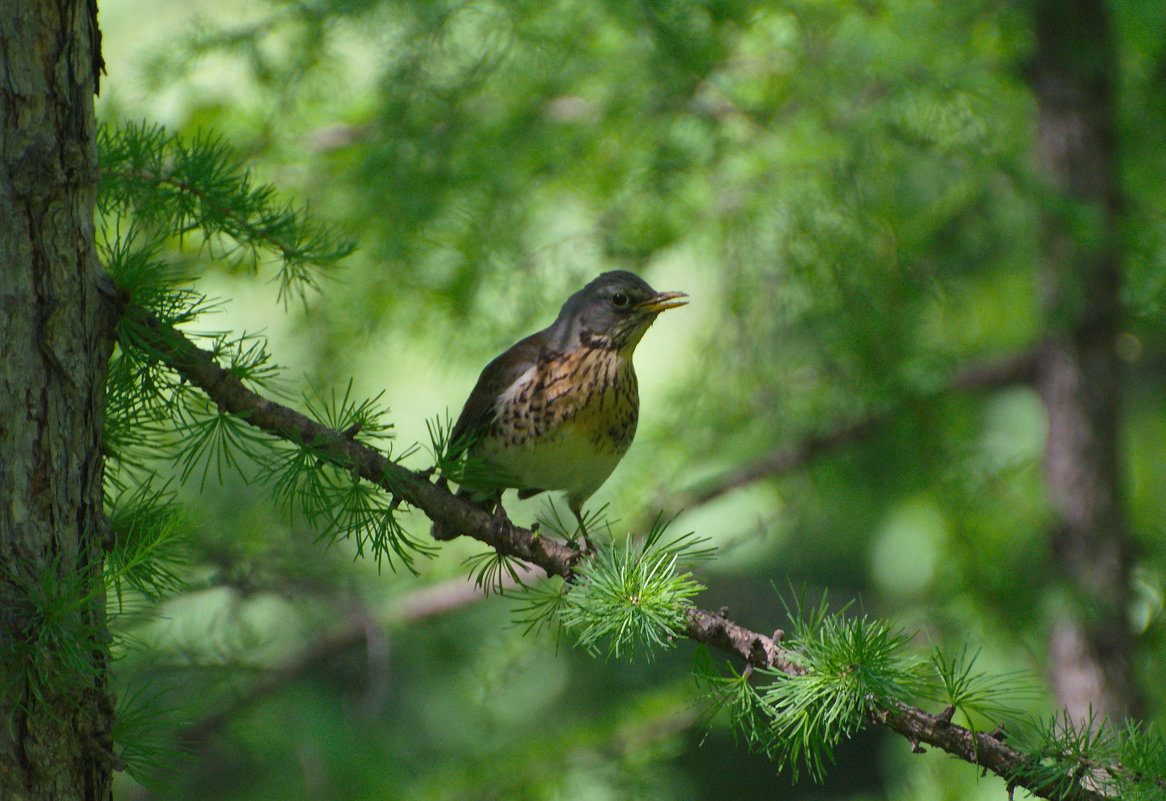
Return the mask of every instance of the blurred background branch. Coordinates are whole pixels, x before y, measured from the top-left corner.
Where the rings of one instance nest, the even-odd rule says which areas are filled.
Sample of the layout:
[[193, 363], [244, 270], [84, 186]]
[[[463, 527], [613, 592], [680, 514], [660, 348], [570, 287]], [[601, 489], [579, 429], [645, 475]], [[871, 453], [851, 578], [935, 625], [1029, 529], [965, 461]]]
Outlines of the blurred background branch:
[[[687, 509], [701, 505], [756, 481], [778, 477], [785, 473], [805, 466], [820, 455], [863, 439], [890, 422], [894, 412], [884, 412], [870, 415], [852, 423], [840, 425], [821, 434], [811, 435], [798, 442], [781, 448], [757, 460], [737, 467], [728, 473], [686, 492], [664, 495], [663, 507], [667, 514], [675, 515]], [[990, 390], [1030, 384], [1034, 381], [1039, 350], [1033, 349], [1009, 356], [970, 365], [958, 370], [948, 384], [934, 394], [938, 397], [955, 391]], [[926, 398], [916, 398], [914, 402], [924, 402]]]

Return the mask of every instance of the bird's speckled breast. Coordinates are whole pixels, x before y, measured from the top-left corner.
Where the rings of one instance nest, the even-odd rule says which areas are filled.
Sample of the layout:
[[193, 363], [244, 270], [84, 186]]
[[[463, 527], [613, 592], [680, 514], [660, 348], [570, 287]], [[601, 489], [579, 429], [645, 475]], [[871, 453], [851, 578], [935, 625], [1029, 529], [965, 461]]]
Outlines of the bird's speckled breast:
[[568, 490], [572, 496], [586, 497], [605, 481], [632, 443], [638, 419], [638, 388], [630, 353], [598, 348], [581, 348], [567, 355], [546, 352], [499, 397], [491, 430], [474, 451], [510, 477], [516, 486], [554, 490]]

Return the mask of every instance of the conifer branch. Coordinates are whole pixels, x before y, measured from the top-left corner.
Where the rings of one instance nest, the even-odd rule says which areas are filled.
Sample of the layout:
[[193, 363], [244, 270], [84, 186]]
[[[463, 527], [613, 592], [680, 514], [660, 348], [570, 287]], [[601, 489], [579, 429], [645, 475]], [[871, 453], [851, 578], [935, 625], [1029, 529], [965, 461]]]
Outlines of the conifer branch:
[[256, 268], [263, 254], [275, 255], [279, 262], [279, 298], [317, 287], [317, 277], [354, 250], [354, 244], [340, 237], [335, 229], [311, 224], [304, 209], [278, 203], [274, 186], [255, 184], [250, 173], [233, 160], [220, 138], [199, 136], [189, 142], [168, 134], [159, 126], [130, 124], [122, 127], [102, 126], [99, 137], [101, 189], [98, 209], [104, 215], [123, 216], [149, 223], [154, 237], [167, 233], [181, 239], [195, 232], [202, 248], [234, 265]]
[[923, 753], [922, 744], [933, 746], [1005, 779], [1011, 788], [1020, 787], [1038, 797], [1060, 801], [1112, 801], [1112, 797], [1092, 788], [1091, 777], [1072, 777], [1070, 782], [1063, 779], [1039, 781], [1025, 775], [1024, 769], [1032, 763], [1032, 757], [1006, 744], [1001, 733], [972, 730], [952, 723], [945, 714], [932, 714], [902, 702], [895, 702], [872, 711], [870, 719], [905, 737], [917, 752]]
[[[472, 537], [504, 553], [540, 567], [549, 574], [571, 579], [583, 553], [500, 518], [454, 495], [447, 488], [389, 460], [377, 450], [249, 389], [237, 375], [217, 364], [212, 353], [197, 346], [177, 330], [156, 320], [143, 310], [130, 306], [124, 313], [154, 333], [153, 349], [167, 364], [206, 394], [219, 408], [276, 437], [312, 445], [319, 453], [351, 468], [355, 473], [422, 511], [445, 531]], [[1024, 769], [1034, 764], [1034, 757], [1006, 744], [1000, 735], [960, 727], [943, 714], [936, 715], [894, 699], [872, 702], [867, 715], [871, 723], [884, 726], [907, 739], [916, 750], [927, 744], [1004, 778], [1011, 787], [1022, 787], [1035, 795], [1055, 801], [1105, 801], [1112, 797], [1095, 788], [1093, 775], [1059, 775], [1053, 780]], [[684, 636], [740, 658], [752, 668], [771, 670], [794, 676], [806, 674], [797, 654], [780, 646], [781, 631], [769, 636], [748, 630], [719, 613], [692, 608], [686, 611]]]

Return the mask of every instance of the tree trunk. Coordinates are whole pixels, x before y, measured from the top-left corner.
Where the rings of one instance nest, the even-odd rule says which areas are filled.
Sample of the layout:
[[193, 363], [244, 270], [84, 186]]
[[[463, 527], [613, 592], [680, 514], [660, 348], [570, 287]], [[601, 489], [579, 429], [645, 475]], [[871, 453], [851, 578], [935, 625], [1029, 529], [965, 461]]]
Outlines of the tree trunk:
[[0, 797], [8, 801], [78, 799], [102, 801], [111, 797], [113, 713], [107, 687], [107, 635], [102, 588], [102, 462], [101, 443], [103, 384], [110, 347], [94, 243], [96, 169], [93, 100], [102, 63], [93, 0], [8, 0], [0, 11], [0, 320], [0, 571]]
[[1123, 511], [1119, 457], [1120, 373], [1115, 343], [1120, 323], [1120, 216], [1115, 89], [1118, 64], [1105, 0], [1042, 0], [1036, 10], [1037, 45], [1032, 76], [1038, 104], [1038, 158], [1050, 191], [1045, 205], [1042, 289], [1052, 337], [1038, 368], [1038, 386], [1047, 413], [1046, 484], [1056, 520], [1052, 536], [1053, 555], [1063, 574], [1059, 594], [1065, 597], [1052, 628], [1049, 665], [1058, 698], [1075, 720], [1085, 720], [1091, 711], [1119, 719], [1141, 709], [1130, 666], [1132, 637], [1127, 619], [1131, 550]]

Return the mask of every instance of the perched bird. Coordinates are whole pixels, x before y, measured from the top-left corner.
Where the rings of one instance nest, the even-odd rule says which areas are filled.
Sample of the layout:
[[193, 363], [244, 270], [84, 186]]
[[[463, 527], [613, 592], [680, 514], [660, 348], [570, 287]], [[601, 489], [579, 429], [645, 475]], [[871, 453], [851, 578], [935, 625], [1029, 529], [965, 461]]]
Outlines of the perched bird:
[[450, 435], [451, 453], [467, 453], [467, 470], [460, 493], [488, 497], [497, 504], [504, 489], [517, 488], [522, 499], [544, 491], [565, 491], [567, 502], [586, 538], [581, 506], [604, 483], [628, 449], [636, 431], [639, 405], [637, 380], [632, 361], [634, 349], [660, 312], [686, 304], [684, 292], [657, 292], [631, 271], [611, 271], [603, 273], [565, 301], [554, 324], [518, 342], [485, 366]]

